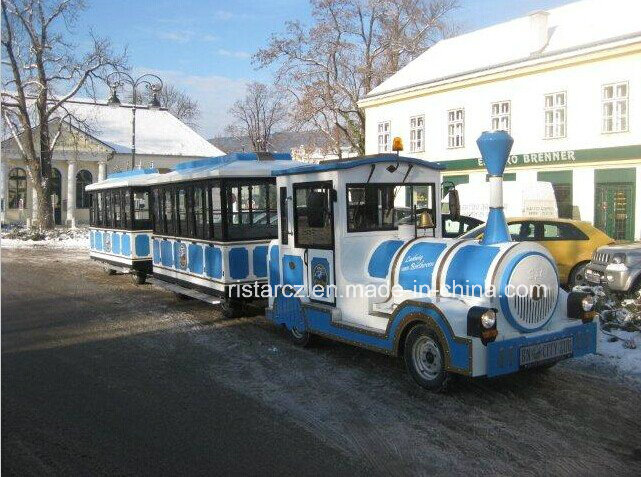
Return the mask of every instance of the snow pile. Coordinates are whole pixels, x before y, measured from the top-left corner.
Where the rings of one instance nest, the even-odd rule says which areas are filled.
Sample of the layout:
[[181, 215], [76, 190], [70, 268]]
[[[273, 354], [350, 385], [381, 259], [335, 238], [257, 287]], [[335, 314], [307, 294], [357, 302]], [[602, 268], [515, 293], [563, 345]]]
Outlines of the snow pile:
[[88, 227], [79, 227], [74, 229], [59, 227], [52, 230], [47, 230], [41, 231], [24, 227], [15, 227], [8, 229], [3, 229], [1, 235], [0, 246], [4, 248], [35, 248], [42, 247], [72, 249], [85, 249], [88, 247], [89, 231]]
[[597, 353], [617, 367], [620, 373], [632, 376], [641, 381], [641, 337], [639, 332], [620, 331], [604, 332], [599, 333], [599, 341], [597, 347]]

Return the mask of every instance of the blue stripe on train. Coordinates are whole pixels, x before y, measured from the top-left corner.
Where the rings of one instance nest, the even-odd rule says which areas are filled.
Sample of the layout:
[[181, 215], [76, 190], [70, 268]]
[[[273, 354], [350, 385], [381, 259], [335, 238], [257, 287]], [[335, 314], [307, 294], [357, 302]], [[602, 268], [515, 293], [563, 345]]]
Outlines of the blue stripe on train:
[[267, 277], [267, 256], [268, 246], [256, 246], [253, 251], [253, 272], [256, 277]]
[[135, 237], [135, 252], [138, 257], [144, 257], [148, 256], [150, 252], [149, 247], [149, 236], [146, 234], [140, 234]]
[[205, 272], [207, 276], [218, 279], [222, 277], [222, 253], [220, 248], [209, 245], [205, 250]]
[[306, 306], [304, 312], [299, 299], [295, 297], [286, 297], [281, 291], [275, 299], [274, 312], [269, 315], [276, 324], [282, 324], [290, 329], [295, 326], [299, 330], [307, 330], [361, 345], [387, 352], [393, 352], [397, 332], [400, 324], [408, 314], [415, 314], [424, 315], [432, 319], [442, 332], [446, 340], [449, 350], [451, 365], [460, 372], [471, 371], [472, 367], [470, 347], [472, 343], [465, 341], [456, 341], [447, 323], [435, 309], [412, 305], [404, 305], [395, 316], [391, 325], [387, 336], [377, 336], [361, 332], [357, 330], [336, 326], [332, 322], [331, 312], [310, 306]]
[[203, 274], [203, 249], [200, 245], [192, 243], [188, 247], [188, 257], [189, 271], [196, 274]]
[[235, 247], [230, 250], [228, 255], [229, 259], [230, 278], [235, 279], [243, 279], [247, 277], [249, 273], [248, 250], [243, 247]]

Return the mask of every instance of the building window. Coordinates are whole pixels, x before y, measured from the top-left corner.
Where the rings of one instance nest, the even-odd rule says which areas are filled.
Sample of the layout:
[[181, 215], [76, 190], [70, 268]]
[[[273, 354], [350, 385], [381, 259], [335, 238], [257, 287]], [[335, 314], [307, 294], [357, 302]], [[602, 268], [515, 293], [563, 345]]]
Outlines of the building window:
[[511, 106], [510, 101], [499, 101], [491, 104], [491, 129], [494, 131], [502, 130], [510, 133], [511, 125]]
[[544, 96], [545, 104], [545, 139], [551, 139], [566, 137], [566, 117], [567, 111], [566, 96], [566, 92], [560, 92], [556, 93], [550, 94]]
[[14, 168], [9, 171], [8, 190], [9, 209], [22, 209], [26, 207], [27, 197], [27, 179], [25, 170], [21, 168]]
[[92, 175], [89, 171], [85, 170], [80, 170], [76, 176], [76, 208], [89, 208], [91, 205], [91, 197], [89, 193], [85, 190], [86, 186], [90, 185], [93, 181]]
[[605, 133], [626, 132], [628, 129], [628, 86], [627, 82], [622, 82], [614, 84], [604, 85], [602, 89], [602, 104], [603, 118], [602, 131]]
[[386, 153], [391, 152], [391, 143], [390, 130], [391, 126], [390, 121], [387, 121], [378, 123], [378, 153]]
[[457, 109], [448, 111], [448, 148], [456, 148], [464, 146], [464, 109]]
[[410, 152], [420, 152], [424, 151], [425, 124], [425, 117], [422, 115], [418, 116], [410, 117]]

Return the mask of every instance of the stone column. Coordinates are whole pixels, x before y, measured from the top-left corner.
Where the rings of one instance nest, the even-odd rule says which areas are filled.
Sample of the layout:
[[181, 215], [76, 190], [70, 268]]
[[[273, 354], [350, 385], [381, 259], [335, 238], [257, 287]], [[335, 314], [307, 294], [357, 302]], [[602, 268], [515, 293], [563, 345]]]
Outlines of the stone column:
[[[31, 186], [31, 223], [28, 223], [28, 226], [33, 226], [31, 225], [37, 224], [37, 191], [32, 182], [28, 180], [28, 187]], [[25, 208], [27, 207], [28, 201], [27, 199], [27, 204], [25, 204]]]
[[76, 210], [76, 160], [68, 160], [67, 185], [67, 200], [66, 223], [69, 227], [75, 228], [76, 224], [75, 212]]
[[106, 161], [99, 161], [98, 166], [98, 181], [102, 181], [106, 179], [107, 175], [107, 165]]

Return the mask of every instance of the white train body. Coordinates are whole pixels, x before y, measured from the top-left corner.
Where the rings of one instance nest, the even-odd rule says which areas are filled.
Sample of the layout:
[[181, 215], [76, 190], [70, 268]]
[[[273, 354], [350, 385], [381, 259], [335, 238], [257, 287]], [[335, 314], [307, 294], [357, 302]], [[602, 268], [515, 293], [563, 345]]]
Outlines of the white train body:
[[[494, 187], [486, 236], [482, 241], [441, 239], [440, 194], [440, 166], [422, 161], [387, 154], [297, 167], [276, 172], [278, 190], [288, 197], [278, 203], [281, 223], [279, 240], [271, 242], [269, 253], [269, 278], [272, 292], [266, 316], [296, 333], [317, 334], [394, 355], [403, 354], [407, 335], [418, 323], [432, 332], [442, 351], [445, 371], [472, 376], [497, 376], [528, 367], [553, 363], [561, 359], [596, 352], [596, 324], [591, 321], [593, 313], [581, 308], [585, 296], [567, 293], [560, 288], [555, 262], [545, 248], [533, 242], [518, 243], [510, 241], [502, 210], [500, 171], [490, 170]], [[408, 220], [384, 220], [393, 201], [395, 211], [419, 210]], [[326, 213], [322, 225], [306, 205], [311, 202], [317, 209], [323, 195], [326, 199]], [[434, 228], [422, 229], [410, 225], [427, 210]], [[492, 326], [484, 327], [480, 317], [487, 311], [496, 318]], [[408, 201], [399, 207], [399, 193]], [[393, 199], [380, 199], [393, 190]], [[494, 134], [488, 138], [503, 140], [503, 136]], [[426, 187], [432, 197], [425, 197]]]
[[85, 189], [92, 194], [90, 213], [89, 254], [91, 258], [101, 263], [110, 270], [134, 274], [141, 283], [152, 270], [151, 244], [152, 224], [150, 213], [150, 203], [149, 190], [144, 184], [153, 177], [161, 175], [156, 169], [149, 169], [115, 173], [105, 180], [91, 184]]

